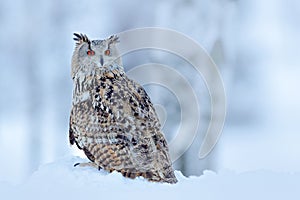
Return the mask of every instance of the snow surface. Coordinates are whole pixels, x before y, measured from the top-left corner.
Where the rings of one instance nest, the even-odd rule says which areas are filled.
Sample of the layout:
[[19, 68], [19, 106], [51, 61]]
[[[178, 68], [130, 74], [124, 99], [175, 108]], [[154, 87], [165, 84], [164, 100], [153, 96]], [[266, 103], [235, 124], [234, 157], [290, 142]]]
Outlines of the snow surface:
[[268, 171], [260, 171], [243, 173], [239, 174], [229, 171], [224, 171], [217, 173], [210, 171], [204, 171], [203, 175], [199, 177], [185, 177], [178, 171], [175, 172], [178, 179], [178, 183], [173, 185], [164, 183], [151, 183], [142, 178], [138, 178], [134, 180], [125, 178], [121, 174], [114, 172], [110, 174], [102, 170], [101, 171], [88, 167], [73, 167], [74, 163], [87, 161], [77, 157], [66, 157], [55, 162], [41, 166], [25, 183], [15, 186], [0, 181], [0, 191], [1, 199], [93, 199], [144, 199], [161, 199], [165, 198], [172, 199], [268, 199], [300, 199], [300, 193], [299, 189], [300, 183], [300, 174], [276, 173]]

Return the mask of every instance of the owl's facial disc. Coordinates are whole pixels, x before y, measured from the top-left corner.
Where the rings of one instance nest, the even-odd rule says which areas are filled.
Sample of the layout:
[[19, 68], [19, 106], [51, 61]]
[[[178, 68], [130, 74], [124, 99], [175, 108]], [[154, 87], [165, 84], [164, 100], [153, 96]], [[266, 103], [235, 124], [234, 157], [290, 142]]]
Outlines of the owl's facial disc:
[[82, 34], [74, 33], [74, 39], [76, 43], [75, 49], [72, 58], [72, 70], [71, 74], [73, 79], [79, 72], [90, 73], [98, 73], [104, 71], [110, 71], [114, 69], [118, 68], [119, 71], [123, 71], [122, 62], [121, 58], [120, 58], [118, 50], [115, 44], [119, 42], [117, 36], [112, 36], [106, 39], [100, 40], [90, 40], [86, 35]]
[[93, 40], [88, 46], [86, 50], [86, 52], [88, 59], [92, 61], [94, 63], [100, 68], [105, 68], [110, 66], [113, 62], [113, 57], [111, 54], [112, 50], [110, 46], [107, 42], [106, 40]]
[[[118, 50], [116, 46], [116, 43], [118, 43], [118, 37], [116, 36], [112, 36], [106, 39], [102, 40], [88, 40], [86, 36], [84, 36], [78, 35], [83, 38], [77, 45], [81, 45], [79, 47], [79, 54], [81, 66], [86, 66], [91, 67], [91, 71], [95, 67], [99, 68], [102, 70], [112, 70], [110, 69], [115, 68], [111, 66], [122, 66], [121, 59], [120, 59]], [[82, 40], [85, 39], [87, 40]]]

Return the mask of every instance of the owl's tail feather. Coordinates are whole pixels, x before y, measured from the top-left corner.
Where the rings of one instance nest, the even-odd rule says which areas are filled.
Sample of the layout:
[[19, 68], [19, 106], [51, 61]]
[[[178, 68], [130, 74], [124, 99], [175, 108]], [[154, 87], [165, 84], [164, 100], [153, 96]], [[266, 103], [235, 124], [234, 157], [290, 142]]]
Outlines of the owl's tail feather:
[[[164, 182], [173, 184], [178, 182], [173, 171], [170, 171], [170, 173], [165, 175], [162, 176], [164, 177], [158, 176], [160, 175], [156, 172], [146, 171], [148, 172], [138, 172], [134, 169], [122, 169], [120, 170], [116, 170], [119, 172], [125, 177], [133, 179], [137, 177], [143, 177], [148, 180], [154, 182]], [[109, 170], [111, 172], [115, 170]]]
[[172, 167], [170, 165], [168, 168], [162, 171], [161, 169], [161, 171], [157, 171], [151, 179], [148, 180], [153, 181], [157, 181], [158, 179], [158, 182], [165, 182], [174, 184], [178, 182], [178, 181], [175, 175]]
[[[133, 179], [140, 176], [150, 181], [159, 182], [176, 183], [177, 181], [170, 163], [167, 158], [167, 162], [160, 162], [154, 166], [151, 167], [149, 166], [141, 168], [140, 166], [136, 166], [132, 161], [130, 155], [130, 150], [126, 145], [122, 144], [113, 144], [109, 145], [105, 144], [99, 144], [95, 143], [89, 145], [83, 149], [88, 158], [93, 162], [103, 169], [111, 172], [116, 171], [120, 172], [124, 177], [132, 178]], [[149, 164], [153, 165], [152, 163]]]

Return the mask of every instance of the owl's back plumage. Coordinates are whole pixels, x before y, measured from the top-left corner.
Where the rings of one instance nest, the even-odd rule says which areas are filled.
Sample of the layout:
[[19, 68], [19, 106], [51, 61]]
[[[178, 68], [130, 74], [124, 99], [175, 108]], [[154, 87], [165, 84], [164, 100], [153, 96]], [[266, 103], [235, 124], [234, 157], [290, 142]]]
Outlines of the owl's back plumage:
[[[123, 69], [120, 58], [114, 45], [117, 39], [114, 35], [106, 40], [98, 40], [90, 42], [86, 36], [77, 34], [75, 35], [78, 42], [73, 55], [72, 62], [72, 74], [74, 85], [73, 98], [73, 102], [70, 119], [69, 139], [71, 144], [76, 143], [79, 149], [83, 150], [87, 157], [99, 167], [111, 172], [115, 170], [120, 172], [126, 177], [134, 178], [138, 176], [142, 176], [151, 181], [174, 183], [178, 182], [173, 171], [166, 141], [160, 129], [160, 124], [156, 113], [148, 95], [140, 85], [127, 77]], [[93, 55], [85, 55], [80, 51], [94, 51]], [[109, 58], [115, 56], [115, 60]], [[98, 49], [96, 45], [101, 45]], [[97, 62], [101, 63], [100, 67]]]

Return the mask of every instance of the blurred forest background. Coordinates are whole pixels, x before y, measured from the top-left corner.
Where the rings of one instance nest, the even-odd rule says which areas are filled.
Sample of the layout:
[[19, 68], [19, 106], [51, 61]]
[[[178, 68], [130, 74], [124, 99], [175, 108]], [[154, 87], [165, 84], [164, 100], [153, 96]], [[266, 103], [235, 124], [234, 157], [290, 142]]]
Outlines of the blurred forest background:
[[[74, 153], [68, 142], [68, 123], [71, 104], [72, 84], [70, 74], [70, 63], [74, 45], [72, 38], [72, 32], [82, 32], [93, 38], [105, 38], [112, 34], [134, 28], [154, 26], [163, 27], [176, 30], [192, 38], [202, 45], [218, 65], [223, 79], [227, 97], [227, 116], [223, 133], [217, 146], [206, 159], [198, 160], [198, 154], [204, 131], [210, 119], [209, 97], [201, 77], [191, 75], [191, 66], [185, 66], [174, 59], [172, 65], [186, 77], [196, 91], [200, 102], [201, 118], [201, 126], [198, 136], [191, 147], [174, 165], [186, 175], [201, 175], [204, 169], [217, 170], [227, 169], [239, 172], [251, 170], [266, 169], [277, 171], [300, 171], [300, 137], [299, 133], [300, 113], [300, 96], [299, 92], [300, 80], [299, 50], [300, 42], [300, 2], [296, 0], [176, 0], [128, 1], [90, 0], [84, 1], [56, 0], [48, 1], [28, 0], [0, 1], [0, 67], [0, 88], [2, 92], [0, 96], [0, 181], [18, 183], [24, 180], [41, 164], [53, 161], [61, 157]], [[145, 87], [155, 103], [162, 105], [168, 113], [164, 130], [169, 141], [173, 136], [172, 131], [180, 119], [180, 109], [175, 97], [164, 89], [154, 85]], [[126, 72], [140, 63], [159, 62], [174, 58], [165, 52], [158, 56], [154, 50], [132, 53], [123, 59]]]

